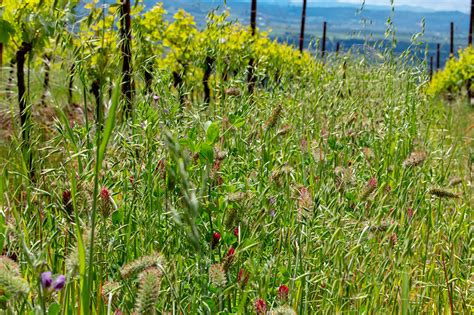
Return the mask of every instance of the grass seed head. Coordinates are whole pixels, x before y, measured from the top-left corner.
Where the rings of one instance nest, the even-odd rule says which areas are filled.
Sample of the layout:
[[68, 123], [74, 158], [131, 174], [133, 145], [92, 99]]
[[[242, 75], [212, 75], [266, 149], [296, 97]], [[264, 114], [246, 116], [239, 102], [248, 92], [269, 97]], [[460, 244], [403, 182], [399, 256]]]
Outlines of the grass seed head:
[[209, 281], [216, 287], [225, 287], [227, 283], [227, 280], [224, 267], [222, 264], [212, 264], [209, 270]]
[[409, 156], [403, 163], [402, 165], [406, 168], [418, 166], [422, 164], [426, 159], [427, 157], [427, 153], [423, 151], [413, 151]]
[[141, 257], [123, 266], [120, 271], [122, 278], [127, 279], [132, 277], [138, 274], [147, 269], [154, 267], [163, 266], [164, 262], [163, 256], [159, 253], [154, 253], [154, 254]]
[[27, 281], [20, 276], [13, 272], [5, 268], [0, 268], [0, 290], [14, 296], [27, 295], [29, 291], [29, 285]]
[[158, 300], [159, 295], [162, 276], [161, 270], [156, 267], [150, 267], [145, 270], [140, 274], [139, 279], [139, 289], [136, 302], [136, 306], [135, 308], [138, 314], [149, 315], [156, 314], [156, 308], [155, 306]]
[[287, 305], [283, 305], [271, 310], [270, 313], [272, 315], [295, 315], [297, 314], [295, 310], [289, 306]]
[[20, 276], [20, 269], [18, 263], [17, 263], [10, 258], [2, 255], [1, 257], [0, 255], [0, 269], [3, 269], [8, 272], [11, 272], [13, 275]]
[[436, 196], [440, 198], [459, 198], [459, 195], [449, 190], [442, 188], [431, 188], [429, 191], [430, 194]]
[[269, 118], [268, 119], [265, 124], [265, 129], [268, 130], [274, 127], [276, 124], [277, 123], [282, 111], [282, 107], [280, 103], [273, 111]]

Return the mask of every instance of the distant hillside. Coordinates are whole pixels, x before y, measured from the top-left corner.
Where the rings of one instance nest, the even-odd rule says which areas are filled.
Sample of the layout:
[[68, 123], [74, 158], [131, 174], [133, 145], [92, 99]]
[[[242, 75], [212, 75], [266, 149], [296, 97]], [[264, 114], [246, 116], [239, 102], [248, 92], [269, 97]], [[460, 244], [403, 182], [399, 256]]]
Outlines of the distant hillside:
[[[318, 7], [308, 7], [306, 27], [307, 42], [321, 37], [323, 21], [328, 21], [328, 50], [333, 49], [336, 42], [341, 42], [344, 47], [349, 47], [355, 44], [361, 44], [366, 40], [370, 41], [383, 39], [387, 27], [386, 23], [388, 18], [392, 13], [389, 7], [373, 6], [367, 6], [360, 12], [360, 5], [345, 5], [329, 2], [318, 4]], [[399, 44], [398, 50], [402, 51], [409, 45], [412, 35], [421, 31], [423, 17], [425, 21], [425, 40], [432, 50], [437, 42], [442, 43], [442, 53], [443, 59], [447, 58], [449, 51], [449, 27], [451, 21], [455, 21], [455, 44], [456, 48], [464, 47], [467, 43], [469, 16], [461, 12], [451, 12], [429, 11], [404, 6], [396, 7], [393, 19]], [[296, 42], [299, 36], [301, 13], [301, 6], [289, 4], [275, 4], [275, 0], [258, 1], [258, 27], [264, 30], [272, 29], [271, 35], [281, 41]], [[224, 0], [163, 0], [165, 9], [169, 12], [169, 19], [180, 7], [195, 16], [196, 21], [200, 27], [204, 26], [208, 12], [219, 7], [223, 8]], [[244, 24], [248, 24], [250, 9], [249, 1], [241, 0], [227, 0], [227, 7], [231, 14], [231, 18], [239, 21]], [[151, 7], [157, 2], [153, 0], [145, 0], [146, 6]]]

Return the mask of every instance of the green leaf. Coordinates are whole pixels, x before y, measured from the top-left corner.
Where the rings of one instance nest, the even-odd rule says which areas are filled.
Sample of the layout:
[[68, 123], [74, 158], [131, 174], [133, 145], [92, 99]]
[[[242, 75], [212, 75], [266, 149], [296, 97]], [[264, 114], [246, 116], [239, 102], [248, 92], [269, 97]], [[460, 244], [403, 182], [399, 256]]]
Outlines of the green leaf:
[[8, 22], [2, 19], [0, 19], [0, 31], [1, 29], [0, 36], [0, 43], [4, 44], [8, 43], [9, 40], [11, 36], [14, 32], [14, 29], [12, 25]]
[[60, 314], [60, 305], [57, 303], [53, 303], [49, 306], [48, 311], [48, 315], [55, 315]]
[[217, 124], [216, 122], [212, 123], [207, 127], [206, 134], [206, 138], [208, 143], [211, 144], [215, 143], [219, 136], [219, 128]]
[[202, 143], [200, 149], [199, 153], [201, 159], [208, 162], [213, 162], [214, 156], [214, 151], [212, 146], [207, 143]]

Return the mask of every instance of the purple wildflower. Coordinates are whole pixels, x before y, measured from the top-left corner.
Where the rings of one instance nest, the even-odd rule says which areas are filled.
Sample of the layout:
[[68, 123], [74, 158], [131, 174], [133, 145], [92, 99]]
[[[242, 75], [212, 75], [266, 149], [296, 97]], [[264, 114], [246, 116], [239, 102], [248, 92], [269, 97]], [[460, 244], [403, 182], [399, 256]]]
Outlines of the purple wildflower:
[[66, 283], [66, 279], [64, 275], [59, 275], [56, 279], [53, 286], [54, 290], [58, 291], [64, 288], [64, 287]]
[[43, 288], [47, 289], [51, 287], [53, 281], [52, 277], [52, 273], [49, 271], [42, 273], [40, 279], [41, 277], [41, 284]]

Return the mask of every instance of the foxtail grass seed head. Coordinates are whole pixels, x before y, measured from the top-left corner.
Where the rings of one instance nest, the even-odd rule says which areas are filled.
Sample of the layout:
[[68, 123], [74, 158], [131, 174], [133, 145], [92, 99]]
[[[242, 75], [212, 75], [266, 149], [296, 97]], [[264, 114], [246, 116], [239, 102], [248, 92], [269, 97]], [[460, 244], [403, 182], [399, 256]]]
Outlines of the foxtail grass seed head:
[[279, 104], [273, 111], [269, 118], [268, 119], [265, 124], [265, 129], [268, 130], [274, 127], [276, 124], [281, 114], [282, 110], [282, 106]]
[[123, 266], [120, 271], [122, 278], [127, 279], [131, 278], [131, 277], [135, 276], [145, 270], [154, 267], [163, 266], [164, 262], [163, 256], [159, 253], [154, 253], [154, 254], [141, 257]]
[[5, 268], [0, 268], [0, 290], [14, 296], [27, 295], [29, 291], [29, 285], [27, 281], [21, 277], [10, 271]]
[[20, 276], [20, 269], [18, 263], [17, 263], [13, 260], [10, 258], [6, 256], [0, 256], [0, 269], [4, 269], [7, 272], [9, 272], [16, 276]]
[[102, 286], [101, 290], [101, 294], [103, 301], [107, 304], [109, 300], [109, 296], [112, 295], [112, 301], [117, 300], [118, 293], [120, 288], [120, 283], [113, 281], [106, 281]]
[[145, 270], [140, 274], [139, 279], [139, 289], [136, 302], [136, 310], [138, 314], [147, 315], [151, 315], [156, 314], [156, 305], [158, 300], [160, 289], [161, 284], [162, 274], [161, 270], [155, 267], [150, 267]]
[[427, 157], [427, 153], [423, 151], [415, 151], [410, 154], [408, 158], [404, 161], [402, 165], [406, 168], [418, 166], [422, 164], [426, 159]]
[[459, 198], [459, 195], [449, 190], [441, 188], [431, 188], [429, 191], [430, 194], [440, 198]]
[[282, 302], [286, 302], [288, 300], [289, 290], [288, 286], [284, 285], [280, 285], [280, 287], [278, 289], [278, 299]]
[[270, 313], [272, 315], [295, 315], [297, 314], [295, 310], [289, 306], [287, 305], [283, 305], [271, 310]]
[[255, 311], [257, 315], [265, 315], [267, 312], [267, 305], [265, 301], [261, 298], [259, 298], [259, 300], [258, 298], [254, 304], [255, 310]]
[[222, 264], [212, 264], [209, 270], [209, 281], [216, 287], [225, 287], [227, 283], [227, 280], [224, 267]]

